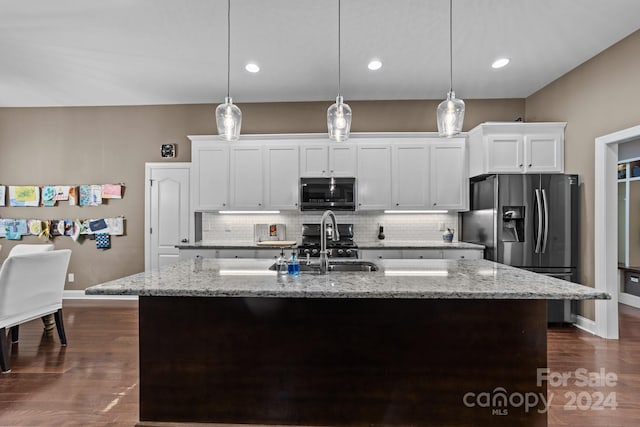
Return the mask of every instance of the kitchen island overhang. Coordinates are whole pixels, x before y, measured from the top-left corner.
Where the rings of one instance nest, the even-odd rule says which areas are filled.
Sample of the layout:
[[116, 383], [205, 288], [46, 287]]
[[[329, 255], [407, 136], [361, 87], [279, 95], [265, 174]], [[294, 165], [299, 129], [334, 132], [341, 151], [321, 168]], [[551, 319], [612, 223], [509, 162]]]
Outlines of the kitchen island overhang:
[[539, 369], [546, 367], [546, 299], [585, 299], [609, 297], [597, 290], [486, 261], [432, 260], [390, 260], [379, 263], [383, 271], [372, 273], [331, 273], [325, 276], [309, 274], [297, 278], [262, 274], [271, 262], [263, 260], [206, 260], [188, 261], [157, 272], [143, 273], [87, 289], [88, 294], [140, 294], [140, 421], [145, 422], [203, 422], [241, 424], [334, 425], [546, 425], [546, 383], [538, 384]]

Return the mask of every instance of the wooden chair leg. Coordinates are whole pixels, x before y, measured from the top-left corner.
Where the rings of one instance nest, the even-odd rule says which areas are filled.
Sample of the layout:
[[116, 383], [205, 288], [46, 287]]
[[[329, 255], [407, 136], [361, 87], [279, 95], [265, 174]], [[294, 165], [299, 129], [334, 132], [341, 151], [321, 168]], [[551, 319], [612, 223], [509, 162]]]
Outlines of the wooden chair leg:
[[16, 325], [11, 328], [11, 343], [13, 344], [18, 342], [19, 340], [19, 325]]
[[0, 366], [2, 373], [10, 372], [11, 368], [10, 367], [8, 346], [7, 345], [7, 335], [6, 328], [0, 328]]
[[58, 309], [58, 311], [54, 313], [55, 321], [57, 330], [62, 346], [66, 346], [67, 345], [67, 341], [63, 322], [62, 309]]

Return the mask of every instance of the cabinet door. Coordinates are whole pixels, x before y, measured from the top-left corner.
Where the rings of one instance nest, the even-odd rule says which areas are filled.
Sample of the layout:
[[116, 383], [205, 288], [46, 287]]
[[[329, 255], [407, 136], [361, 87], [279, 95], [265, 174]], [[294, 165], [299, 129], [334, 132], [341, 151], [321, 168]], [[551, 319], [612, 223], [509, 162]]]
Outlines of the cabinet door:
[[491, 135], [487, 136], [486, 156], [487, 160], [487, 169], [488, 173], [520, 173], [524, 171], [523, 148], [523, 135]]
[[227, 208], [229, 196], [229, 150], [227, 145], [202, 145], [194, 142], [192, 145], [192, 173], [191, 178], [192, 188], [191, 192], [192, 198], [192, 205], [194, 210], [215, 210]]
[[402, 251], [398, 250], [390, 249], [372, 250], [366, 249], [368, 250], [360, 250], [359, 252], [360, 258], [365, 260], [374, 261], [380, 259], [402, 259]]
[[420, 144], [397, 144], [393, 146], [392, 155], [392, 208], [397, 209], [424, 209], [429, 207], [429, 146], [424, 142]]
[[234, 209], [245, 209], [249, 210], [262, 209], [263, 201], [263, 171], [262, 146], [238, 146], [231, 148], [230, 153], [231, 165], [231, 207]]
[[341, 142], [340, 145], [329, 145], [328, 149], [329, 151], [329, 175], [337, 177], [356, 177], [357, 155], [357, 151], [355, 145], [345, 145]]
[[443, 259], [443, 251], [438, 249], [409, 249], [407, 250], [402, 250], [402, 255], [403, 259]]
[[221, 249], [216, 251], [216, 258], [224, 258], [228, 259], [230, 258], [234, 259], [236, 258], [241, 259], [252, 258], [256, 258], [257, 254], [257, 250], [245, 249]]
[[443, 253], [443, 258], [448, 259], [467, 259], [472, 260], [483, 259], [483, 250], [469, 249], [447, 249], [442, 251]]
[[273, 209], [294, 210], [298, 208], [299, 179], [298, 160], [298, 145], [279, 145], [277, 146], [265, 146], [265, 154], [264, 152], [265, 163], [264, 167], [265, 173], [265, 207], [268, 209]]
[[540, 134], [536, 135], [525, 135], [524, 139], [525, 159], [525, 171], [533, 173], [556, 172], [563, 172], [563, 154], [564, 150], [562, 136], [553, 134]]
[[358, 195], [358, 210], [383, 210], [390, 208], [391, 194], [391, 150], [390, 145], [384, 144], [374, 144], [368, 145], [364, 144], [358, 146], [357, 163], [357, 168], [358, 174], [356, 183]]
[[448, 141], [445, 143], [436, 143], [431, 146], [430, 188], [431, 192], [431, 207], [437, 209], [444, 209], [463, 210], [467, 208], [468, 202], [467, 191], [468, 183], [466, 170], [465, 153], [465, 146], [464, 141]]
[[328, 144], [314, 144], [306, 145], [300, 145], [300, 177], [319, 177], [328, 176]]

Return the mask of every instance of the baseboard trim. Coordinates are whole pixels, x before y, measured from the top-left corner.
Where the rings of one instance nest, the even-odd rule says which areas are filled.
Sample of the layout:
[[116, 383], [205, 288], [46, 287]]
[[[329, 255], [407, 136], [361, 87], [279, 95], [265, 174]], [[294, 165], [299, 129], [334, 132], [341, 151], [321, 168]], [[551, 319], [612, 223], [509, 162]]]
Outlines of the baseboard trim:
[[596, 325], [595, 321], [579, 315], [576, 315], [576, 319], [575, 326], [578, 328], [594, 335], [597, 335], [596, 330]]
[[63, 290], [63, 300], [137, 300], [139, 296], [135, 295], [86, 295], [84, 290]]
[[624, 292], [620, 292], [618, 298], [620, 303], [636, 308], [640, 308], [640, 297], [630, 294]]

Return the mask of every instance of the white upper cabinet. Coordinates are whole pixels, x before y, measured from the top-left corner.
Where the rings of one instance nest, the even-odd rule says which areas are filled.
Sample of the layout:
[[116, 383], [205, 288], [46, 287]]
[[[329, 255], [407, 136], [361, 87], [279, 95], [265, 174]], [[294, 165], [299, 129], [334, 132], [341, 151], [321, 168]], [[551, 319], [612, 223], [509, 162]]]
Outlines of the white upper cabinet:
[[357, 151], [355, 145], [348, 143], [342, 143], [336, 144], [327, 142], [322, 144], [318, 143], [304, 144], [300, 146], [300, 177], [352, 177], [356, 176], [356, 161]]
[[329, 176], [340, 177], [356, 177], [357, 159], [357, 148], [352, 144], [346, 143], [341, 143], [337, 144], [329, 144]]
[[491, 135], [487, 137], [487, 170], [493, 173], [519, 173], [523, 171], [524, 161], [524, 137], [521, 135]]
[[229, 150], [227, 145], [222, 143], [214, 143], [206, 141], [192, 141], [191, 195], [192, 206], [195, 211], [224, 209], [228, 208], [229, 198]]
[[230, 148], [230, 208], [235, 209], [258, 210], [263, 208], [263, 150], [261, 145], [237, 145]]
[[524, 149], [525, 171], [533, 173], [536, 172], [564, 172], [564, 151], [563, 134], [553, 133], [548, 134], [532, 134], [524, 136]]
[[328, 170], [328, 143], [322, 144], [305, 144], [300, 146], [300, 176], [305, 177], [322, 177], [327, 176]]
[[470, 131], [469, 136], [469, 176], [475, 176], [490, 173], [564, 173], [564, 129], [567, 123], [523, 123], [517, 122], [511, 123], [491, 122], [482, 124]]
[[419, 142], [409, 143], [401, 142], [393, 145], [392, 150], [392, 209], [426, 209], [429, 205], [429, 144], [424, 141]]
[[453, 138], [442, 142], [432, 143], [430, 150], [430, 172], [429, 177], [432, 209], [460, 210], [464, 210], [468, 208], [468, 183], [466, 171], [465, 142], [464, 138]]
[[[351, 138], [347, 143], [332, 143], [315, 136], [262, 135], [232, 143], [220, 140], [217, 136], [192, 136], [191, 200], [194, 211], [232, 210], [299, 210], [299, 177], [356, 177], [357, 210], [415, 210], [436, 209], [467, 210], [467, 162], [465, 138], [442, 139], [432, 135], [370, 134]], [[540, 152], [547, 150], [550, 143], [545, 133], [535, 133], [521, 141], [530, 141], [531, 151], [527, 155], [549, 166], [551, 160], [543, 158]]]
[[391, 145], [382, 143], [358, 143], [357, 148], [357, 179], [356, 183], [358, 196], [357, 200], [358, 204], [358, 210], [380, 210], [389, 209], [391, 202]]
[[289, 144], [275, 145], [264, 145], [265, 199], [265, 209], [298, 210], [299, 187], [298, 150], [298, 145]]

